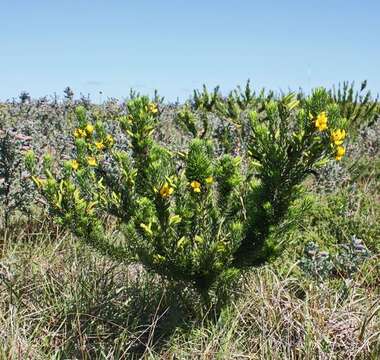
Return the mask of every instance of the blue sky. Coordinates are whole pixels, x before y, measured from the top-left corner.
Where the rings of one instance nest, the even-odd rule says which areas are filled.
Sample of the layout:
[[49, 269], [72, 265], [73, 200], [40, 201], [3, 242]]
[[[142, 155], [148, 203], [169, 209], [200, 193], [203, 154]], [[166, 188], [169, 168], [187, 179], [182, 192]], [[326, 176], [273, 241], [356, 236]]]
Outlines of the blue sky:
[[211, 87], [219, 84], [225, 93], [250, 78], [256, 88], [266, 87], [276, 90], [302, 87], [307, 90], [316, 86], [329, 86], [342, 80], [368, 80], [369, 87], [375, 93], [380, 92], [380, 1], [376, 0], [262, 1], [234, 0], [153, 1], [85, 0], [46, 1], [40, 0], [2, 0], [0, 11], [0, 100], [11, 98], [26, 90], [34, 97], [57, 93], [61, 95], [65, 86], [71, 86], [77, 95], [90, 93], [93, 100], [99, 101], [99, 91], [103, 91], [103, 97], [125, 97], [131, 87], [150, 95], [156, 87], [168, 100], [186, 99], [194, 88], [200, 88], [204, 82]]

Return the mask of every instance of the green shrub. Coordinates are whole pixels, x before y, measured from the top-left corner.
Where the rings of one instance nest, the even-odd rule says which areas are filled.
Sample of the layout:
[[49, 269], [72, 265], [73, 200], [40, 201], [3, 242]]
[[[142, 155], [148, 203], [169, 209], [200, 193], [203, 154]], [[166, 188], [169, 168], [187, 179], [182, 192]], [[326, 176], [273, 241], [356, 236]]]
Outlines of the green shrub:
[[[270, 236], [271, 232], [290, 216], [289, 210], [300, 195], [300, 185], [308, 175], [334, 157], [339, 161], [344, 154], [345, 122], [341, 119], [338, 107], [332, 103], [325, 89], [317, 89], [301, 106], [292, 93], [278, 100], [268, 99], [263, 101], [260, 109], [251, 109], [249, 115], [249, 135], [246, 146], [249, 151], [246, 159], [227, 153], [217, 154], [211, 134], [191, 131], [194, 136], [185, 152], [174, 151], [169, 144], [161, 145], [154, 140], [154, 134], [160, 126], [158, 106], [146, 97], [137, 96], [127, 102], [127, 114], [119, 117], [120, 124], [128, 139], [128, 150], [119, 150], [101, 121], [93, 122], [83, 106], [76, 109], [79, 127], [74, 132], [76, 149], [75, 158], [58, 168], [49, 155], [44, 158], [41, 171], [38, 160], [29, 152], [27, 163], [36, 184], [50, 205], [52, 215], [62, 224], [69, 227], [76, 235], [103, 253], [126, 262], [141, 262], [148, 269], [158, 273], [175, 282], [191, 284], [209, 305], [211, 291], [220, 287], [221, 283], [236, 278], [240, 269], [261, 264], [277, 254], [280, 249]], [[103, 217], [106, 213], [118, 218], [121, 233], [111, 239], [107, 237]], [[197, 106], [210, 112], [218, 100], [217, 88], [213, 94], [197, 94]], [[191, 125], [191, 118], [187, 114], [184, 121]]]
[[372, 99], [371, 92], [367, 90], [367, 81], [363, 81], [361, 84], [360, 90], [356, 91], [354, 83], [344, 82], [338, 85], [338, 88], [333, 87], [333, 89], [329, 91], [329, 93], [333, 102], [337, 103], [340, 109], [341, 115], [350, 121], [350, 127], [351, 133], [355, 134], [362, 126], [371, 126], [379, 115], [378, 101], [378, 97]]

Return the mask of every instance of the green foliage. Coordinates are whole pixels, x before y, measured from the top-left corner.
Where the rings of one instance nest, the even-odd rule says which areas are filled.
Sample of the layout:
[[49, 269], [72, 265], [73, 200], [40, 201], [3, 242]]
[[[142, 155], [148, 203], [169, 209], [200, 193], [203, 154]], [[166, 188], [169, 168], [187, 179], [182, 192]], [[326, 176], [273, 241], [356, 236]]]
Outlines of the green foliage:
[[364, 240], [365, 245], [374, 253], [379, 252], [380, 248], [379, 237], [380, 239], [380, 226], [377, 220], [380, 214], [380, 207], [373, 190], [369, 192], [361, 186], [352, 185], [343, 187], [334, 193], [326, 195], [322, 197], [316, 197], [312, 206], [307, 213], [307, 218], [303, 220], [303, 227], [308, 229], [309, 236], [320, 245], [334, 245], [347, 243], [350, 238], [354, 235]]
[[189, 132], [192, 136], [193, 137], [197, 137], [198, 133], [197, 125], [196, 124], [197, 122], [195, 116], [191, 111], [188, 106], [184, 106], [177, 114], [176, 119], [177, 122], [184, 130]]
[[317, 89], [307, 101], [303, 109], [297, 110], [299, 103], [291, 93], [278, 102], [271, 100], [264, 103], [264, 111], [260, 114], [255, 111], [250, 112], [251, 130], [251, 138], [249, 144], [249, 155], [252, 160], [250, 164], [255, 178], [250, 183], [250, 191], [247, 197], [249, 230], [236, 259], [237, 264], [247, 266], [263, 262], [276, 252], [276, 244], [266, 242], [272, 227], [278, 225], [285, 217], [291, 204], [299, 195], [299, 186], [306, 177], [327, 162], [329, 157], [334, 155], [335, 149], [327, 130], [318, 130], [315, 125], [319, 116], [327, 110], [330, 127], [335, 128], [342, 125], [337, 109], [328, 105], [327, 93], [322, 89]]
[[[204, 87], [203, 93], [195, 92], [193, 106], [201, 112], [203, 131], [197, 131], [195, 119], [188, 107], [178, 114], [178, 121], [191, 133], [192, 138], [184, 152], [177, 152], [167, 144], [159, 144], [154, 136], [160, 125], [159, 118], [160, 108], [146, 97], [135, 96], [127, 102], [127, 113], [119, 117], [120, 126], [127, 138], [127, 149], [114, 148], [114, 139], [107, 131], [101, 120], [94, 121], [84, 106], [76, 107], [78, 128], [74, 131], [75, 141], [75, 158], [67, 162], [58, 170], [54, 170], [52, 158], [46, 157], [42, 165], [42, 178], [38, 176], [38, 163], [31, 157], [27, 160], [34, 180], [50, 205], [52, 213], [60, 223], [69, 227], [76, 235], [102, 252], [127, 262], [135, 261], [173, 281], [189, 283], [197, 290], [206, 304], [210, 304], [210, 294], [226, 288], [225, 284], [239, 274], [239, 269], [264, 262], [277, 253], [278, 246], [270, 235], [272, 230], [297, 211], [289, 212], [300, 193], [300, 185], [307, 176], [334, 156], [340, 158], [344, 155], [338, 152], [345, 137], [344, 122], [340, 117], [338, 107], [329, 103], [328, 93], [323, 89], [317, 89], [301, 106], [293, 93], [278, 100], [262, 96], [258, 106], [248, 86], [244, 94], [235, 96], [236, 105], [242, 110], [249, 109], [248, 123], [242, 123], [248, 132], [240, 138], [248, 152], [241, 157], [225, 151], [221, 152], [210, 131], [208, 113], [217, 110], [217, 104], [222, 101], [217, 87], [211, 95]], [[102, 218], [109, 213], [118, 218], [123, 237], [107, 239]]]
[[328, 93], [334, 103], [338, 104], [341, 115], [345, 118], [349, 120], [351, 133], [355, 134], [356, 130], [365, 125], [371, 126], [379, 115], [378, 98], [373, 99], [370, 91], [366, 91], [367, 85], [367, 81], [363, 81], [361, 84], [360, 90], [355, 90], [355, 86], [353, 82], [351, 84], [348, 82], [343, 82], [343, 84], [339, 84], [337, 90], [335, 87]]
[[203, 85], [203, 87], [202, 91], [196, 90], [194, 90], [192, 105], [195, 110], [211, 111], [214, 109], [218, 102], [221, 98], [221, 96], [219, 92], [219, 86], [215, 87], [213, 91], [210, 93], [207, 89], [206, 85]]

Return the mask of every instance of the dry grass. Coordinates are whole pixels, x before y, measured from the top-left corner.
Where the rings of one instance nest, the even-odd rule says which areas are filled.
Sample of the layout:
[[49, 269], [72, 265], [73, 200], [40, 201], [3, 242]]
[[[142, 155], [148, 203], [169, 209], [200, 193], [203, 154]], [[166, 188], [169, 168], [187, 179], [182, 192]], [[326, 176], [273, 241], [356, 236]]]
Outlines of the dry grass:
[[380, 300], [377, 292], [369, 292], [363, 285], [363, 279], [345, 283], [343, 288], [328, 284], [318, 286], [314, 283], [287, 276], [280, 278], [268, 266], [252, 274], [247, 280], [242, 299], [231, 309], [226, 322], [210, 328], [195, 329], [191, 336], [179, 337], [168, 351], [169, 358], [174, 353], [180, 359], [188, 358], [207, 359], [221, 358], [226, 359], [325, 359], [345, 358], [352, 359], [360, 358], [367, 359], [379, 352], [380, 340]]
[[[181, 359], [368, 359], [379, 357], [380, 341], [379, 261], [374, 257], [353, 280], [332, 280], [319, 284], [298, 274], [292, 258], [282, 265], [280, 272], [276, 263], [246, 274], [238, 301], [226, 308], [217, 321], [210, 322], [194, 315], [196, 301], [190, 307], [191, 293], [187, 294], [189, 302], [181, 300], [167, 285], [148, 275], [138, 268], [129, 269], [101, 258], [66, 234], [59, 232], [46, 223], [39, 233], [25, 233], [14, 231], [8, 234], [4, 255], [0, 262], [0, 359], [44, 359], [48, 358], [71, 359], [111, 359], [148, 358]], [[188, 305], [178, 306], [179, 301]]]

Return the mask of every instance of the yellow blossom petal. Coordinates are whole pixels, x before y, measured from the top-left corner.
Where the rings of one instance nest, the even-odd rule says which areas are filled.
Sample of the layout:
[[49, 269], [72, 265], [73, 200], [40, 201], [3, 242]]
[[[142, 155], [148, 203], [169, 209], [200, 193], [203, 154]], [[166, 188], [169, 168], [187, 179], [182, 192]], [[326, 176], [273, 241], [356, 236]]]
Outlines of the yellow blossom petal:
[[87, 157], [87, 162], [89, 166], [96, 166], [97, 164], [96, 158], [92, 157]]
[[212, 176], [210, 176], [206, 178], [205, 181], [207, 184], [211, 184], [215, 181], [214, 180]]
[[199, 182], [195, 180], [191, 182], [190, 185], [192, 188], [194, 192], [199, 193], [201, 192], [201, 186], [200, 182]]
[[316, 127], [319, 131], [323, 131], [327, 129], [328, 128], [327, 123], [328, 118], [327, 117], [326, 112], [321, 112], [317, 117], [315, 121], [315, 125]]
[[166, 182], [161, 188], [159, 192], [162, 197], [164, 198], [168, 198], [174, 191], [174, 189]]
[[74, 137], [78, 138], [82, 138], [85, 137], [86, 133], [85, 135], [85, 131], [79, 128], [78, 128], [76, 129], [75, 129], [74, 133]]
[[105, 147], [106, 146], [102, 143], [104, 142], [95, 142], [95, 145], [98, 150], [103, 150]]
[[108, 146], [113, 146], [115, 142], [115, 141], [112, 135], [110, 134], [109, 133], [106, 137], [106, 142]]
[[149, 103], [148, 107], [148, 111], [153, 114], [156, 114], [158, 111], [157, 105], [154, 103]]
[[345, 148], [342, 146], [338, 146], [336, 149], [335, 159], [338, 161], [342, 159], [342, 158], [345, 154]]
[[331, 138], [332, 142], [336, 145], [341, 145], [343, 142], [346, 136], [346, 134], [345, 130], [337, 129], [338, 130], [334, 130], [331, 134]]
[[94, 130], [94, 126], [92, 124], [88, 123], [85, 128], [86, 133], [90, 136], [93, 134]]
[[79, 163], [78, 161], [74, 159], [75, 160], [71, 160], [71, 166], [73, 170], [77, 170], [79, 167]]

